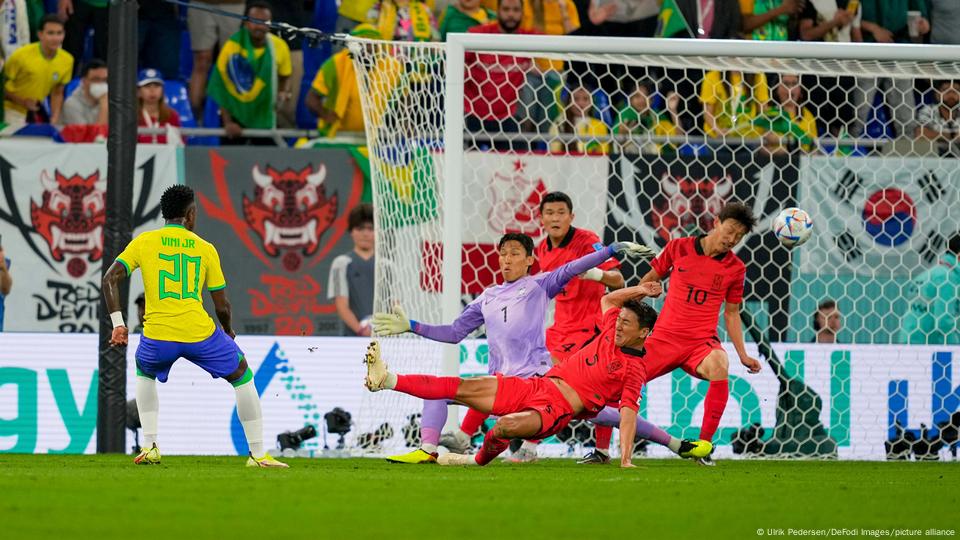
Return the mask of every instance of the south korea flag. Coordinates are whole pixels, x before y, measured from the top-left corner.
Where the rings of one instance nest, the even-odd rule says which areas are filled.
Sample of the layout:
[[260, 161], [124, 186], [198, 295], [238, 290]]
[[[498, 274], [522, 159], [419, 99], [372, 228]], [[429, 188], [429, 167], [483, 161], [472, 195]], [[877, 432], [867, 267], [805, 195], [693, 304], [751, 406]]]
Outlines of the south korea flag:
[[958, 229], [958, 212], [949, 210], [957, 208], [960, 173], [955, 160], [927, 158], [873, 157], [860, 158], [814, 157], [803, 159], [801, 163], [799, 205], [810, 213], [814, 221], [814, 236], [799, 251], [801, 273], [820, 274], [861, 275], [875, 278], [886, 277], [908, 278], [934, 264], [945, 248], [947, 241]]

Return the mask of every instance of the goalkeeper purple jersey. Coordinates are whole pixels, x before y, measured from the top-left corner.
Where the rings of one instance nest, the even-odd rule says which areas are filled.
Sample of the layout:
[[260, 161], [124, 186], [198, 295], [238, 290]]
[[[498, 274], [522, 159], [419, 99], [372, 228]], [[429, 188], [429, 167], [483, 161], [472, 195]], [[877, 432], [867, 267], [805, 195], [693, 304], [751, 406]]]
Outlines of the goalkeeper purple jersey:
[[450, 325], [430, 325], [411, 320], [412, 332], [431, 340], [456, 344], [482, 325], [486, 325], [486, 332], [489, 351], [488, 372], [523, 377], [542, 375], [553, 366], [545, 342], [546, 311], [549, 300], [556, 296], [571, 279], [587, 270], [603, 263], [613, 255], [613, 250], [610, 246], [568, 263], [551, 272], [523, 277], [513, 282], [490, 287], [468, 305], [457, 319]]

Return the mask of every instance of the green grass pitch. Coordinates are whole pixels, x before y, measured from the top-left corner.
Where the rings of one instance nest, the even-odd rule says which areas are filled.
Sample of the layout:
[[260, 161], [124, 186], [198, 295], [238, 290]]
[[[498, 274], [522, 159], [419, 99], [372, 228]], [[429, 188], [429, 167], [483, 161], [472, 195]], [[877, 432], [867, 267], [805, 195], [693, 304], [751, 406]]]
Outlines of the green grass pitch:
[[393, 465], [374, 459], [329, 460], [292, 458], [290, 470], [245, 469], [243, 458], [165, 456], [160, 466], [134, 466], [129, 456], [0, 455], [0, 538], [122, 538], [191, 540], [195, 538], [400, 538], [433, 539], [700, 538], [758, 539], [757, 530], [783, 528], [960, 529], [960, 463], [787, 462], [722, 460], [712, 469], [679, 460], [638, 460], [639, 469], [622, 470], [615, 466], [578, 466], [571, 460], [547, 460], [531, 465], [493, 464], [483, 469]]

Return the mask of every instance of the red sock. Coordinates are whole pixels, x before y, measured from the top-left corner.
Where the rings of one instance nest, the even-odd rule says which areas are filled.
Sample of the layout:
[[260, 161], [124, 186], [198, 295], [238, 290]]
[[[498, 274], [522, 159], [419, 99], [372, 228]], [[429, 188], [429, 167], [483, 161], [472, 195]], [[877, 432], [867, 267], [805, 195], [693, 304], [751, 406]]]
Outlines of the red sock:
[[475, 460], [477, 464], [483, 466], [490, 462], [509, 447], [510, 440], [494, 436], [495, 427], [487, 432], [482, 445], [479, 451], [476, 455]]
[[595, 439], [595, 447], [597, 450], [608, 451], [612, 437], [613, 428], [609, 426], [596, 425], [594, 433]]
[[471, 436], [475, 434], [483, 423], [489, 416], [489, 414], [485, 414], [469, 408], [461, 424], [460, 429], [465, 433]]
[[729, 397], [729, 384], [727, 379], [722, 380], [710, 381], [704, 404], [704, 415], [699, 438], [710, 442], [718, 428], [721, 419]]
[[454, 399], [461, 379], [457, 377], [440, 377], [428, 375], [418, 375], [397, 375], [397, 383], [393, 390], [428, 400]]

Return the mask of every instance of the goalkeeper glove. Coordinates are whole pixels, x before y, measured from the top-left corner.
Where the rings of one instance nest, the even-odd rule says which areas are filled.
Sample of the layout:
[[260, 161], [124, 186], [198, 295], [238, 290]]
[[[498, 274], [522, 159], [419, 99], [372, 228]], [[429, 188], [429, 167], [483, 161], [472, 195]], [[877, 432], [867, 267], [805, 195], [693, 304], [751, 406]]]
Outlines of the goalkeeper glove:
[[656, 252], [652, 249], [642, 244], [624, 241], [611, 244], [615, 252], [624, 254], [626, 256], [631, 257], [635, 257], [643, 259], [652, 259], [656, 256]]
[[372, 322], [375, 335], [380, 336], [387, 336], [401, 334], [412, 330], [410, 321], [400, 305], [395, 305], [393, 309], [392, 313], [375, 313], [372, 317]]
[[594, 267], [586, 271], [580, 275], [581, 279], [599, 282], [602, 280], [604, 273], [602, 269]]

